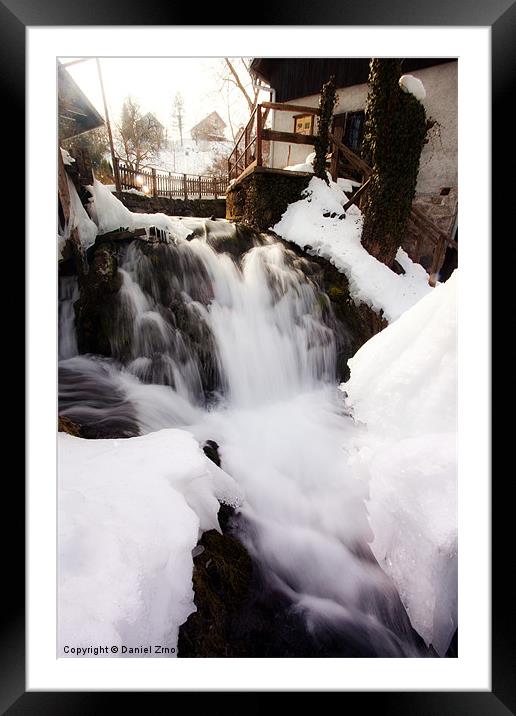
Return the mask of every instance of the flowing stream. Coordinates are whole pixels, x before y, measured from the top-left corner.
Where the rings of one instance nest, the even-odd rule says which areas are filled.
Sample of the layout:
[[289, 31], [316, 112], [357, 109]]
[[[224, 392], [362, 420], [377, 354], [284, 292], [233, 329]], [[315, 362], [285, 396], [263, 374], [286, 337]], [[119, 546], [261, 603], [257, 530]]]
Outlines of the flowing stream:
[[335, 320], [327, 297], [313, 279], [309, 264], [272, 237], [247, 235], [248, 245], [241, 255], [227, 252], [227, 241], [238, 241], [233, 225], [192, 219], [193, 239], [150, 245], [138, 240], [123, 249], [118, 263], [123, 282], [110, 323], [109, 338], [112, 356], [77, 355], [73, 305], [79, 295], [76, 282], [68, 277], [60, 280], [60, 413], [76, 420], [92, 438], [130, 436], [170, 427], [182, 427], [192, 432], [202, 445], [208, 438], [219, 443], [222, 466], [239, 484], [244, 494], [239, 536], [275, 591], [281, 592], [314, 638], [347, 646], [333, 648], [332, 655], [344, 654], [351, 643], [353, 654], [367, 656], [419, 656], [427, 654], [411, 628], [395, 588], [374, 560], [368, 545], [372, 537], [366, 512], [367, 484], [357, 473], [353, 443], [360, 428], [346, 413], [342, 394], [337, 387], [337, 354], [349, 343], [346, 328]]

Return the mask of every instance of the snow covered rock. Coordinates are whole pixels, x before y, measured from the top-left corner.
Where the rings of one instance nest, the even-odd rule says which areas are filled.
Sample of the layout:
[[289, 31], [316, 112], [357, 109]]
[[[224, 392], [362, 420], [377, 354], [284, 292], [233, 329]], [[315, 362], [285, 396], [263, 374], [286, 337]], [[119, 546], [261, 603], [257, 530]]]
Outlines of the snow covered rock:
[[395, 584], [415, 629], [441, 656], [445, 654], [457, 625], [457, 564], [456, 445], [457, 398], [456, 295], [457, 271], [446, 283], [440, 285], [397, 320], [365, 344], [350, 361], [351, 378], [343, 387], [355, 418], [367, 426], [367, 436], [360, 448], [362, 463], [369, 475], [369, 518], [374, 537], [371, 547], [379, 563]]
[[186, 238], [190, 232], [183, 224], [178, 217], [172, 217], [162, 213], [156, 213], [148, 214], [131, 212], [112, 192], [109, 187], [94, 179], [94, 184], [87, 187], [92, 196], [88, 210], [91, 217], [97, 226], [100, 234], [119, 229], [121, 227], [130, 229], [155, 227], [167, 232], [174, 238]]
[[191, 434], [178, 429], [167, 429], [140, 437], [116, 440], [86, 440], [59, 432], [59, 636], [59, 655], [65, 655], [65, 646], [84, 647], [107, 644], [118, 647], [120, 657], [122, 645], [162, 644], [175, 649], [179, 627], [195, 609], [192, 587], [193, 550], [202, 531], [219, 528], [217, 518], [220, 501], [237, 506], [241, 497], [235, 483], [206, 457]]
[[313, 177], [300, 200], [291, 204], [273, 229], [281, 237], [302, 247], [309, 245], [315, 253], [330, 261], [337, 269], [345, 274], [350, 284], [350, 296], [358, 303], [365, 303], [378, 313], [382, 310], [388, 323], [394, 321], [405, 311], [432, 290], [428, 284], [428, 275], [421, 265], [413, 262], [403, 250], [399, 249], [396, 258], [406, 272], [401, 275], [396, 274], [368, 253], [360, 241], [362, 229], [362, 214], [356, 206], [352, 206], [347, 210], [345, 219], [339, 219], [343, 212], [343, 206], [348, 198], [341, 187], [332, 181], [328, 186], [321, 178]]

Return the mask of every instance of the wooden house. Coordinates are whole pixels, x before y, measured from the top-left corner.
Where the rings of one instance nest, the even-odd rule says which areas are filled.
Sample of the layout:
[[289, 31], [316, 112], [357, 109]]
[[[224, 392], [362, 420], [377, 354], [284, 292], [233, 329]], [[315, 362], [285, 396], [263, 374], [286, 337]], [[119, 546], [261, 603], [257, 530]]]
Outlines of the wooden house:
[[224, 142], [226, 139], [224, 132], [226, 124], [217, 112], [213, 111], [191, 129], [191, 136], [197, 143], [206, 142]]
[[[333, 75], [337, 86], [337, 103], [334, 114], [332, 134], [356, 155], [360, 155], [364, 126], [368, 86], [369, 58], [253, 58], [251, 72], [271, 93], [268, 121], [271, 130], [265, 130], [264, 137], [282, 137], [281, 141], [273, 142], [267, 163], [270, 168], [280, 170], [287, 166], [302, 165], [309, 153], [315, 151], [309, 137], [317, 133], [317, 114], [311, 114], [311, 108], [318, 108], [321, 86]], [[416, 221], [427, 219], [453, 243], [445, 258], [446, 249], [442, 250], [440, 257], [435, 255], [435, 238], [426, 241], [421, 225], [410, 224], [404, 246], [411, 256], [429, 270], [445, 263], [453, 268], [456, 264], [458, 185], [457, 165], [458, 147], [457, 129], [458, 99], [458, 61], [453, 58], [407, 58], [402, 61], [403, 74], [412, 74], [423, 82], [427, 95], [423, 102], [428, 118], [435, 122], [422, 153], [414, 204]], [[360, 167], [350, 167], [348, 163], [346, 171], [337, 175], [359, 179]], [[274, 104], [282, 105], [282, 111], [276, 111]], [[288, 141], [289, 134], [293, 141]]]

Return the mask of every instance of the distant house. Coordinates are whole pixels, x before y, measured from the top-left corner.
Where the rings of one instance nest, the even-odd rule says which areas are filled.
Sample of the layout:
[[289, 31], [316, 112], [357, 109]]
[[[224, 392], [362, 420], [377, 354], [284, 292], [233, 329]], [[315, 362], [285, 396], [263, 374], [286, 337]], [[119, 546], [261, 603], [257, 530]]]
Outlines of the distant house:
[[[402, 61], [402, 73], [414, 75], [422, 81], [426, 90], [426, 97], [423, 101], [428, 118], [436, 122], [422, 153], [414, 203], [450, 238], [457, 238], [458, 137], [457, 133], [458, 99], [458, 64], [456, 59], [448, 58], [429, 59], [407, 58]], [[321, 88], [331, 75], [335, 76], [338, 101], [335, 110], [332, 131], [341, 133], [343, 143], [359, 155], [364, 132], [365, 110], [368, 88], [369, 58], [254, 58], [251, 65], [251, 74], [271, 88], [272, 101], [317, 108]], [[317, 134], [317, 120], [313, 116], [294, 111], [271, 112], [271, 125], [273, 130], [292, 133]], [[311, 145], [274, 142], [268, 166], [276, 168], [302, 164], [313, 149]], [[417, 258], [427, 269], [432, 260], [429, 253]], [[411, 238], [407, 237], [406, 249], [410, 251]]]
[[226, 124], [217, 112], [213, 111], [191, 129], [191, 136], [197, 143], [204, 142], [220, 142], [227, 141], [224, 132]]
[[142, 116], [140, 121], [149, 129], [151, 129], [156, 132], [163, 135], [165, 134], [165, 128], [163, 124], [150, 112], [149, 112]]

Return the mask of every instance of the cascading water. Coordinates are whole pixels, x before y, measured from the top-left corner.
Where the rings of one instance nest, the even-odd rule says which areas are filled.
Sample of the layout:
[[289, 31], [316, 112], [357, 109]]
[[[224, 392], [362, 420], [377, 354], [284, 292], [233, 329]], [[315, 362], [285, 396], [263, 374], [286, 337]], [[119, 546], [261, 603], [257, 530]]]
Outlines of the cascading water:
[[336, 347], [347, 337], [332, 315], [328, 298], [309, 276], [308, 264], [272, 237], [246, 234], [247, 246], [240, 257], [226, 252], [227, 241], [239, 242], [238, 230], [225, 222], [195, 222], [192, 239], [154, 244], [136, 240], [120, 252], [119, 263], [122, 282], [110, 322], [111, 357], [79, 356], [70, 335], [71, 309], [77, 290], [69, 279], [62, 279], [60, 314], [60, 413], [76, 420], [90, 437], [121, 437], [172, 427], [187, 427], [199, 441], [214, 439], [219, 445], [224, 469], [240, 483], [245, 497], [240, 523], [240, 538], [263, 570], [270, 588], [284, 595], [293, 611], [302, 617], [309, 633], [334, 644], [333, 655], [348, 654], [352, 643], [352, 655], [417, 656], [423, 653], [393, 585], [379, 568], [369, 549], [370, 534], [365, 505], [368, 490], [353, 472], [353, 436], [358, 428], [345, 413], [342, 398], [336, 387]]
[[75, 276], [60, 278], [59, 282], [58, 305], [58, 337], [59, 343], [58, 354], [59, 360], [66, 359], [75, 356], [78, 352], [74, 322], [74, 303], [79, 297], [78, 281]]

